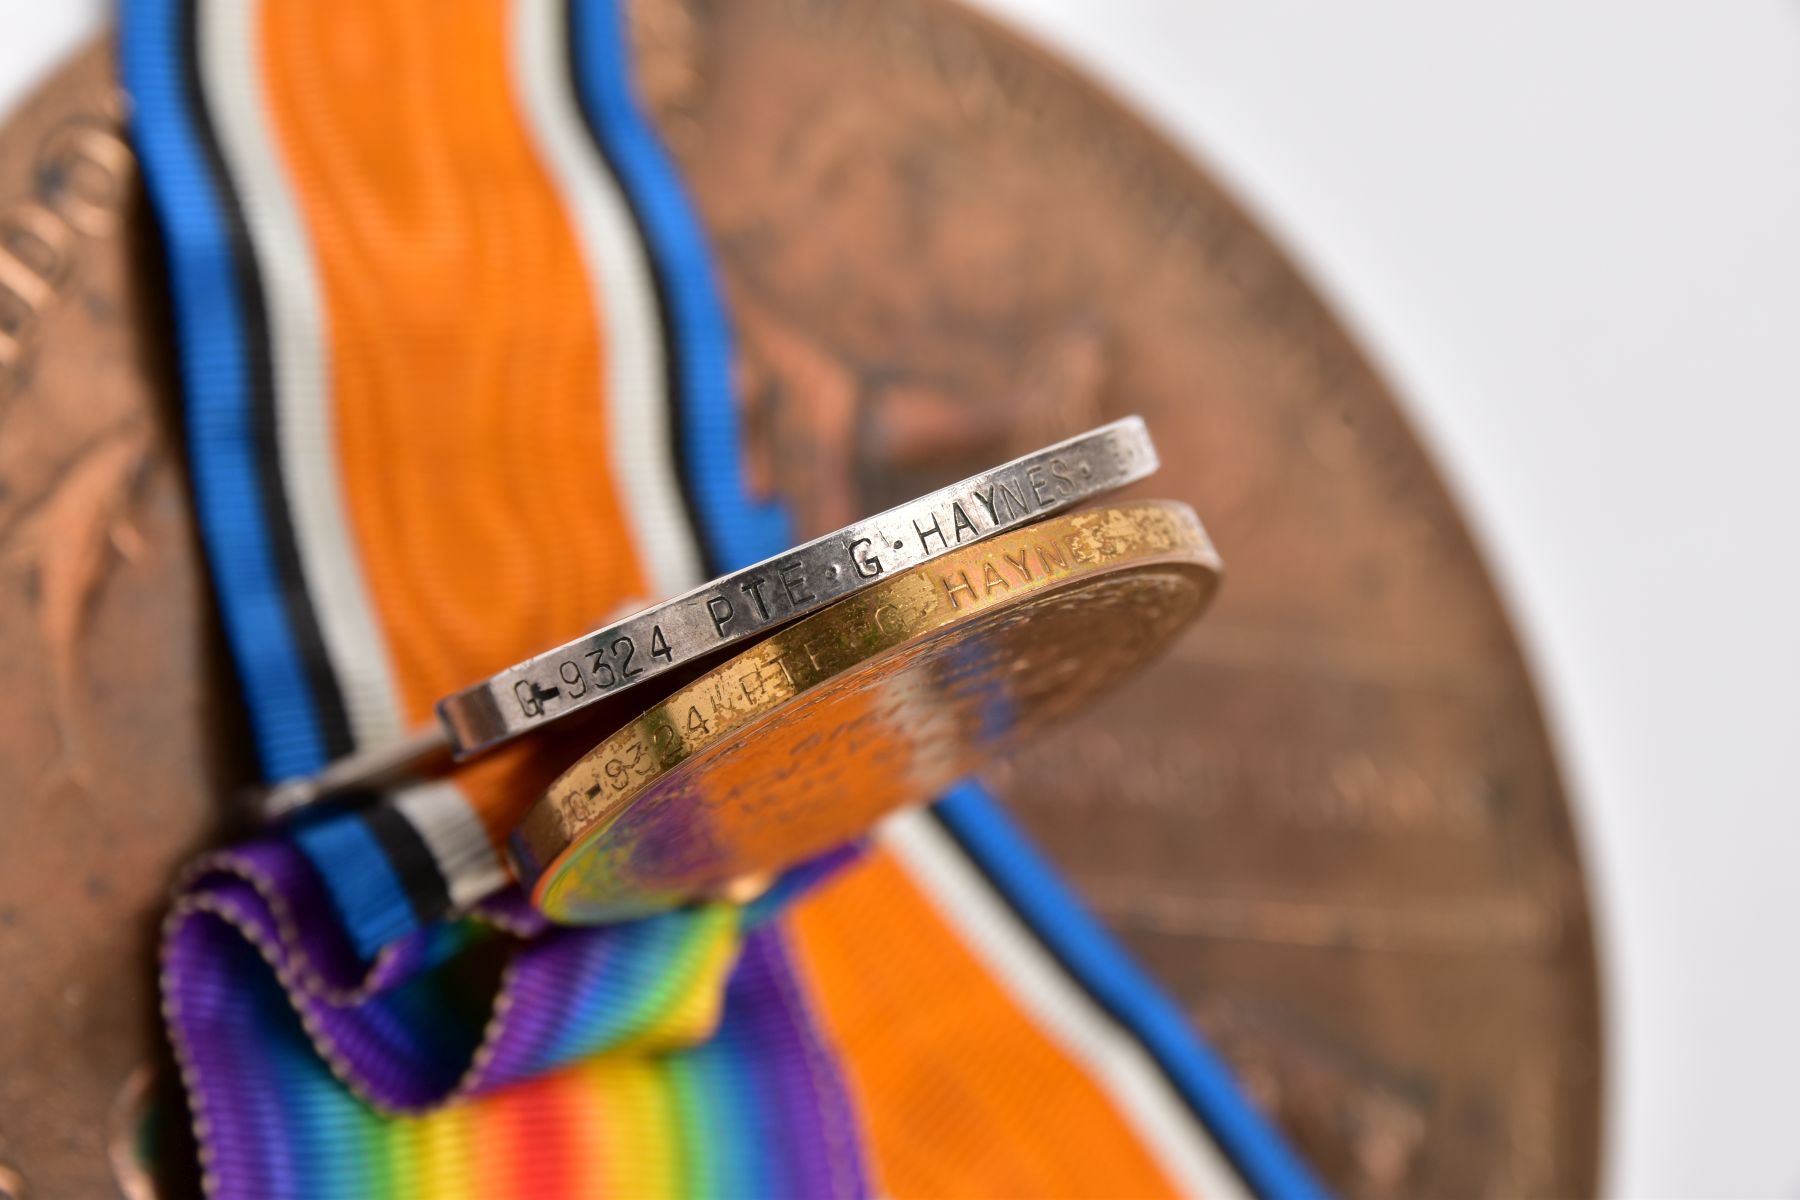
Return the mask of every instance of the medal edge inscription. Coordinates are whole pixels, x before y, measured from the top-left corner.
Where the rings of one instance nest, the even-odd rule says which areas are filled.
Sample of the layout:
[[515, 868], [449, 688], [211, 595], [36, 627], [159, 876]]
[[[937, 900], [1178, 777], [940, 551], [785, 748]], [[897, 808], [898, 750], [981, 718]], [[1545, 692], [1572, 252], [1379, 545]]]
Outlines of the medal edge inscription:
[[1216, 588], [1222, 565], [1192, 508], [1178, 502], [1152, 501], [1050, 517], [971, 544], [837, 603], [751, 647], [655, 706], [594, 748], [553, 783], [509, 841], [511, 865], [538, 904], [554, 916], [556, 888], [573, 861], [656, 782], [697, 756], [714, 749], [790, 701], [900, 649], [921, 636], [1060, 587], [1122, 571], [1162, 569], [1192, 574], [1200, 586], [1202, 610]]

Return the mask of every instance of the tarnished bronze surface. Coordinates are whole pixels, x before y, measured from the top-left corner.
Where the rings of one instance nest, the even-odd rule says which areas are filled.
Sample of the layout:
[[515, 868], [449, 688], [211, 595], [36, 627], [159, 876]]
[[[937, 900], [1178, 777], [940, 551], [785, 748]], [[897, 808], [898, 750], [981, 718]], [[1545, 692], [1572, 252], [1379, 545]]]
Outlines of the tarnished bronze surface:
[[514, 869], [540, 908], [555, 920], [599, 922], [639, 915], [701, 895], [725, 893], [736, 880], [770, 874], [861, 836], [888, 812], [927, 802], [961, 777], [1049, 725], [1083, 711], [1135, 675], [1200, 613], [1215, 591], [1219, 563], [1191, 508], [1164, 502], [1107, 507], [1046, 519], [957, 547], [929, 564], [895, 575], [770, 636], [677, 691], [603, 741], [552, 784], [512, 838]]
[[154, 936], [171, 871], [206, 835], [240, 726], [217, 679], [219, 654], [191, 525], [180, 455], [159, 407], [167, 394], [166, 331], [152, 281], [143, 278], [144, 215], [130, 154], [121, 140], [109, 56], [99, 47], [84, 53], [11, 117], [0, 136], [0, 1195], [40, 1198], [116, 1196], [109, 1163], [110, 1115], [123, 1089], [143, 1086], [142, 1065], [161, 1056], [153, 958]]
[[[1112, 415], [1141, 410], [1153, 422], [1167, 465], [1153, 486], [1204, 511], [1234, 575], [1206, 629], [1135, 687], [993, 779], [1086, 895], [1182, 1000], [1333, 1183], [1348, 1194], [1571, 1195], [1594, 1191], [1599, 1115], [1599, 1033], [1589, 919], [1553, 759], [1504, 615], [1460, 522], [1380, 382], [1282, 256], [1205, 177], [1078, 77], [962, 11], [930, 0], [732, 0], [730, 4], [642, 0], [633, 12], [659, 117], [719, 242], [743, 350], [759, 481], [783, 491], [812, 533]], [[167, 388], [161, 292], [135, 185], [109, 190], [121, 165], [104, 52], [89, 51], [0, 129], [0, 211], [49, 233], [48, 255], [3, 216], [0, 234], [44, 285], [0, 293], [0, 980], [0, 1186], [35, 1197], [110, 1195], [106, 1117], [140, 1061], [157, 1053], [150, 943], [166, 877], [246, 772], [184, 497], [179, 447], [160, 420]], [[36, 203], [78, 233], [72, 242], [25, 206]], [[72, 142], [98, 161], [64, 164]]]
[[759, 481], [784, 493], [810, 533], [917, 492], [924, 484], [1126, 412], [1144, 413], [1163, 451], [1164, 471], [1139, 489], [1188, 501], [1204, 516], [1233, 574], [1209, 620], [1136, 686], [992, 775], [995, 784], [1110, 924], [1174, 991], [1334, 1185], [1349, 1195], [1579, 1195], [1596, 1189], [1600, 1086], [1596, 975], [1578, 858], [1542, 719], [1503, 612], [1462, 523], [1381, 382], [1295, 271], [1218, 188], [1135, 119], [1064, 68], [971, 14], [935, 0], [647, 0], [635, 10], [646, 82], [720, 249], [744, 351]]

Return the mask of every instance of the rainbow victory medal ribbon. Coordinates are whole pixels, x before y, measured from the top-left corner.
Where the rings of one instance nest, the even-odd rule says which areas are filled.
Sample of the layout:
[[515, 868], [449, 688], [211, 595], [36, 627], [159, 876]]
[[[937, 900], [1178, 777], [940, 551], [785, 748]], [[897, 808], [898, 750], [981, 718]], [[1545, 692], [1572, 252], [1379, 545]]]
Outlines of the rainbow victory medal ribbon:
[[[703, 232], [634, 97], [621, 14], [613, 1], [509, 0], [125, 0], [118, 47], [135, 141], [167, 251], [196, 508], [265, 776], [299, 776], [423, 723], [436, 696], [582, 630], [635, 597], [672, 594], [787, 545], [783, 513], [748, 497], [740, 474], [729, 326]], [[723, 1195], [1316, 1194], [1316, 1186], [1165, 999], [1084, 912], [991, 800], [974, 786], [884, 826], [868, 848], [798, 869], [755, 905], [706, 905], [605, 928], [552, 928], [503, 883], [497, 844], [544, 781], [518, 748], [199, 861], [186, 876], [164, 932], [164, 999], [211, 1194], [228, 1197]]]

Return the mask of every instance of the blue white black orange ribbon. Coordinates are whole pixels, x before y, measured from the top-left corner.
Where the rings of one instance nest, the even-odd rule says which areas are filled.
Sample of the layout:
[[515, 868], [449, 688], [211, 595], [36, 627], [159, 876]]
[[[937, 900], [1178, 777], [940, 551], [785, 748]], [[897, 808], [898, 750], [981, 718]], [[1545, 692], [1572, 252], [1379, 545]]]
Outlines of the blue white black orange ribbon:
[[[700, 224], [632, 94], [622, 19], [613, 2], [376, 0], [352, 6], [297, 0], [129, 0], [122, 8], [120, 59], [138, 148], [167, 249], [197, 510], [265, 773], [294, 776], [417, 724], [435, 695], [590, 626], [623, 603], [672, 592], [785, 546], [785, 519], [743, 488], [727, 318]], [[165, 999], [215, 1193], [230, 1196], [920, 1193], [1052, 1191], [1310, 1195], [1311, 1178], [1239, 1096], [1220, 1065], [977, 788], [887, 825], [855, 865], [794, 878], [748, 912], [704, 908], [604, 930], [547, 930], [509, 896], [483, 902], [502, 877], [493, 841], [532, 797], [529, 753], [501, 753], [435, 782], [206, 861], [184, 888], [165, 938]]]

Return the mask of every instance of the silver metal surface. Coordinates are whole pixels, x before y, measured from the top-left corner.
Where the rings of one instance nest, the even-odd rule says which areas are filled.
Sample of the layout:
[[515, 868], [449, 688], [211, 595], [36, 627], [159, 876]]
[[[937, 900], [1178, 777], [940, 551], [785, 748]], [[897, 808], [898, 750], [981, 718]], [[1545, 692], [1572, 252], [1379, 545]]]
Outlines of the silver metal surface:
[[1096, 428], [859, 522], [633, 614], [445, 697], [436, 707], [439, 723], [400, 742], [346, 756], [313, 777], [284, 781], [261, 797], [262, 815], [276, 819], [331, 795], [387, 781], [423, 759], [447, 750], [458, 760], [479, 753], [704, 656], [812, 613], [899, 571], [918, 566], [962, 544], [1098, 497], [1153, 474], [1160, 462], [1144, 421], [1133, 416]]
[[1103, 494], [1150, 475], [1159, 463], [1143, 420], [1131, 416], [1030, 454], [721, 578], [527, 660], [440, 701], [436, 709], [458, 759], [486, 749], [650, 679], [664, 671], [803, 616], [870, 585], [888, 573], [915, 566], [963, 543]]
[[447, 735], [442, 725], [436, 723], [414, 730], [403, 738], [356, 752], [336, 760], [313, 776], [286, 780], [262, 792], [254, 801], [258, 815], [265, 820], [278, 820], [324, 798], [354, 790], [374, 788], [403, 780], [411, 771], [433, 760], [450, 756]]

